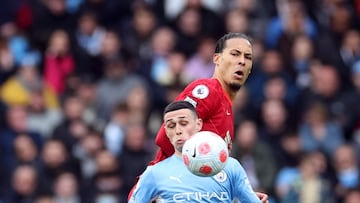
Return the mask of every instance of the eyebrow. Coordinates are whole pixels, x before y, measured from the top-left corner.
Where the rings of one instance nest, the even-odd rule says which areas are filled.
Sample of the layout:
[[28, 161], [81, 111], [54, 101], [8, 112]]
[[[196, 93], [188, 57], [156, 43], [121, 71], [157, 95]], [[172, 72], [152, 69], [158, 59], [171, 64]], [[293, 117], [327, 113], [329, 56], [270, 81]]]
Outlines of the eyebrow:
[[250, 52], [242, 52], [236, 49], [234, 49], [230, 50], [230, 54], [232, 52], [237, 52], [235, 53], [239, 54], [243, 53], [244, 56], [252, 56], [252, 53]]
[[244, 53], [245, 56], [252, 56], [254, 54], [250, 53]]
[[[166, 120], [165, 123], [169, 122], [173, 120], [174, 120], [174, 118], [170, 118]], [[176, 118], [182, 119], [186, 118], [186, 116], [180, 116]]]
[[253, 54], [250, 52], [243, 51], [245, 52], [243, 52], [235, 48], [233, 49], [231, 49], [230, 52], [234, 52], [248, 54]]

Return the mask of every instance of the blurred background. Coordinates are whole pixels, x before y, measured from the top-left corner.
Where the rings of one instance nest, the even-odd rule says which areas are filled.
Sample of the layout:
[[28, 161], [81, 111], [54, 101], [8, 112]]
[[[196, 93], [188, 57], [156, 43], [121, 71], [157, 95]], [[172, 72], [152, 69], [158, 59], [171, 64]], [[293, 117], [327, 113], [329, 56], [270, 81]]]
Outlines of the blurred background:
[[360, 203], [360, 32], [360, 1], [356, 0], [131, 0], [1, 0], [0, 13], [0, 203], [118, 203], [126, 202], [127, 195], [137, 176], [143, 171], [156, 152], [154, 137], [162, 122], [162, 110], [188, 83], [196, 79], [211, 77], [213, 70], [212, 56], [217, 39], [227, 32], [244, 32], [253, 39], [254, 65], [250, 77], [234, 102], [235, 128], [235, 137], [232, 155], [240, 161], [246, 170], [254, 189], [269, 194], [272, 203]]

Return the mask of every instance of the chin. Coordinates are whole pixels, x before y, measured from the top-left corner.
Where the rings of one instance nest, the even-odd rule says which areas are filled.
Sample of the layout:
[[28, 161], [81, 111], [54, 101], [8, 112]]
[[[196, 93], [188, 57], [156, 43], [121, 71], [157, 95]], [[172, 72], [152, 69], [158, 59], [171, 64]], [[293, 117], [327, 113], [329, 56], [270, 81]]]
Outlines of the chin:
[[183, 145], [179, 146], [176, 147], [177, 151], [182, 152], [183, 146]]
[[232, 90], [237, 91], [241, 89], [242, 85], [243, 84], [237, 83], [230, 83], [229, 85]]

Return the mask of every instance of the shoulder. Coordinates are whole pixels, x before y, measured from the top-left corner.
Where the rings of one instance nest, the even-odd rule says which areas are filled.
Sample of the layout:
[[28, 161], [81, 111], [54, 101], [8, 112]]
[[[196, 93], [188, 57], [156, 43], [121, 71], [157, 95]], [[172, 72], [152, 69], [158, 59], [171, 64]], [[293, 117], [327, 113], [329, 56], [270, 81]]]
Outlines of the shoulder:
[[225, 170], [229, 171], [230, 173], [239, 174], [244, 174], [245, 172], [245, 171], [242, 166], [238, 160], [232, 157], [228, 157], [227, 164], [226, 162]]
[[183, 163], [175, 159], [175, 158], [171, 156], [153, 165], [147, 166], [147, 167], [143, 174], [141, 178], [144, 179], [149, 179], [146, 181], [161, 180], [163, 180], [165, 176], [166, 177], [173, 173], [173, 171], [177, 171], [182, 167], [178, 165]]
[[221, 86], [218, 80], [214, 78], [206, 78], [202, 79], [199, 79], [192, 82], [185, 88], [188, 89], [192, 89], [202, 87], [207, 87], [207, 88], [212, 90], [216, 90], [220, 88], [221, 88]]
[[189, 97], [196, 100], [206, 100], [209, 98], [217, 98], [222, 88], [218, 80], [213, 78], [207, 78], [205, 79], [199, 79], [194, 81], [189, 84], [179, 96], [178, 99], [182, 100], [186, 98], [187, 97]]
[[173, 162], [176, 162], [173, 156], [171, 156], [153, 165], [149, 166], [148, 166], [146, 170], [157, 172], [165, 170], [168, 170], [170, 166], [172, 166], [176, 164]]
[[227, 165], [232, 166], [236, 166], [241, 165], [239, 161], [236, 159], [232, 157], [228, 157], [227, 164]]
[[3, 83], [1, 87], [2, 89], [11, 87], [16, 86], [20, 86], [20, 84], [18, 80], [17, 80], [13, 77], [10, 78]]

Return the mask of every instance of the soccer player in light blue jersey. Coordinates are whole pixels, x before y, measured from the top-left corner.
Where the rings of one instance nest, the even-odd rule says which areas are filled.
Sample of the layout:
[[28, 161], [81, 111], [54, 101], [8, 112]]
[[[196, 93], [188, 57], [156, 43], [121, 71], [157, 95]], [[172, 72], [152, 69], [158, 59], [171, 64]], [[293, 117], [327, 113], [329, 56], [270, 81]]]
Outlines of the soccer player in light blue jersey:
[[164, 126], [166, 134], [174, 147], [175, 151], [173, 155], [158, 163], [147, 168], [140, 178], [129, 200], [129, 203], [147, 203], [155, 200], [162, 203], [173, 202], [197, 202], [230, 203], [237, 199], [242, 203], [262, 203], [251, 187], [244, 169], [236, 159], [229, 157], [226, 166], [221, 172], [214, 176], [210, 177], [202, 177], [192, 174], [186, 167], [182, 160], [182, 148], [186, 140], [201, 129], [202, 125], [202, 120], [198, 118], [196, 110], [193, 105], [186, 101], [176, 101], [168, 105], [164, 111]]

